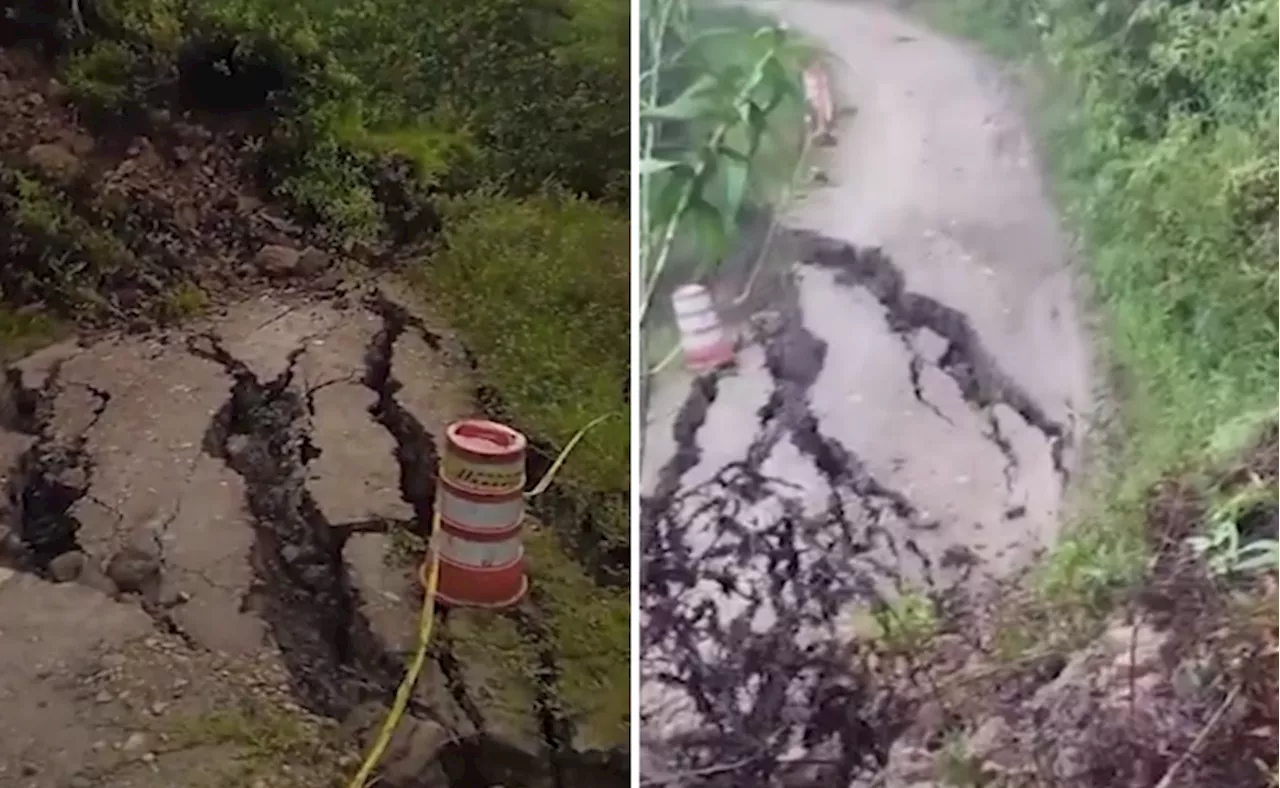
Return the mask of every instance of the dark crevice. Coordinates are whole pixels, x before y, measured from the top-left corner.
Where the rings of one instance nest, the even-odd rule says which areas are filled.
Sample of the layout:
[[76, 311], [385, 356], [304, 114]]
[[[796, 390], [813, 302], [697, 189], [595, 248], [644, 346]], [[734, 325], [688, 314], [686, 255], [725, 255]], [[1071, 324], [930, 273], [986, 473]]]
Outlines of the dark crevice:
[[1002, 471], [1006, 492], [1012, 494], [1019, 463], [1017, 456], [1012, 445], [1001, 429], [999, 421], [994, 412], [988, 411], [986, 415], [988, 430], [986, 436], [1000, 452], [1004, 460], [1004, 465]]
[[391, 375], [395, 343], [415, 321], [408, 311], [379, 292], [375, 291], [367, 299], [367, 306], [381, 318], [383, 324], [370, 343], [365, 354], [366, 371], [362, 382], [377, 398], [369, 410], [370, 414], [392, 437], [396, 443], [395, 457], [400, 469], [401, 498], [413, 508], [417, 524], [416, 534], [428, 538], [434, 512], [435, 489], [438, 461], [434, 439], [413, 414], [401, 405], [395, 395], [402, 385]]
[[534, 709], [544, 745], [547, 749], [551, 770], [551, 781], [553, 788], [575, 788], [564, 781], [564, 772], [572, 747], [573, 736], [570, 722], [563, 716], [558, 698], [560, 674], [554, 647], [538, 612], [538, 601], [535, 593], [531, 591], [530, 598], [510, 614], [523, 640], [533, 646], [537, 660], [532, 678], [535, 690]]
[[[554, 788], [582, 788], [625, 784], [625, 769], [608, 781], [586, 783], [563, 777], [586, 770], [594, 754], [574, 751], [570, 726], [559, 711], [558, 684], [560, 669], [554, 649], [531, 594], [530, 600], [511, 614], [523, 639], [534, 647], [540, 657], [534, 682], [537, 689], [534, 711], [548, 755], [545, 762], [502, 744], [487, 726], [484, 712], [468, 690], [463, 667], [450, 647], [449, 628], [450, 610], [438, 610], [439, 639], [432, 652], [450, 695], [477, 733], [445, 748], [440, 757], [452, 785], [465, 786], [500, 784], [512, 786], [544, 786], [549, 778]], [[395, 397], [400, 385], [392, 373], [395, 342], [409, 330], [418, 331], [433, 349], [440, 347], [440, 338], [400, 305], [375, 290], [366, 301], [370, 309], [380, 316], [383, 324], [366, 349], [364, 385], [377, 396], [370, 415], [395, 439], [402, 498], [413, 507], [419, 535], [429, 540], [434, 513], [438, 458], [433, 437]]]
[[[85, 448], [88, 433], [97, 425], [111, 402], [110, 393], [93, 385], [62, 380], [60, 365], [54, 364], [39, 387], [26, 387], [20, 370], [9, 368], [5, 371], [5, 427], [35, 437], [36, 441], [19, 457], [10, 479], [7, 493], [10, 509], [15, 515], [17, 543], [0, 549], [18, 568], [48, 579], [50, 563], [63, 554], [83, 550], [77, 538], [81, 524], [71, 511], [81, 499], [96, 500], [89, 494], [95, 467]], [[58, 432], [54, 422], [56, 399], [67, 386], [80, 386], [94, 398], [89, 420], [76, 435], [65, 435]], [[157, 584], [134, 598], [160, 631], [177, 637], [191, 648], [200, 648], [193, 638], [181, 628], [166, 607], [157, 598], [159, 588]]]
[[214, 416], [205, 434], [204, 450], [223, 461], [244, 480], [249, 511], [253, 519], [254, 544], [249, 557], [254, 577], [247, 604], [268, 626], [279, 648], [297, 697], [309, 710], [339, 719], [367, 700], [389, 701], [400, 680], [401, 668], [380, 644], [359, 608], [359, 597], [341, 557], [348, 532], [330, 524], [306, 488], [305, 448], [310, 427], [302, 390], [294, 384], [295, 364], [303, 348], [290, 352], [286, 369], [273, 380], [262, 382], [247, 366], [230, 355], [214, 336], [196, 336], [187, 343], [191, 353], [220, 365], [234, 380], [229, 399]]
[[[909, 499], [875, 480], [856, 456], [834, 438], [823, 434], [807, 399], [827, 360], [827, 344], [804, 328], [794, 301], [781, 315], [781, 325], [764, 343], [765, 361], [775, 387], [758, 415], [761, 427], [742, 460], [725, 466], [709, 482], [679, 493], [680, 477], [699, 460], [695, 433], [706, 419], [707, 387], [691, 392], [676, 423], [678, 458], [666, 464], [662, 490], [642, 508], [641, 607], [648, 620], [640, 635], [645, 681], [681, 694], [702, 719], [702, 732], [665, 740], [673, 771], [696, 770], [712, 763], [745, 760], [751, 765], [702, 785], [844, 785], [886, 761], [888, 745], [906, 721], [904, 706], [879, 690], [870, 674], [850, 673], [851, 657], [834, 639], [812, 637], [826, 631], [855, 601], [883, 602], [878, 587], [885, 576], [897, 578], [897, 569], [879, 566], [868, 553], [877, 540], [888, 540], [893, 555], [899, 550], [879, 520], [889, 514], [913, 523], [920, 519]], [[785, 438], [813, 463], [831, 488], [824, 510], [808, 513], [785, 481], [765, 476], [763, 466], [777, 444]], [[802, 768], [786, 755], [799, 737], [816, 757]], [[728, 607], [709, 600], [704, 581], [714, 580]], [[861, 517], [851, 517], [845, 507], [848, 497], [857, 502]], [[737, 583], [748, 567], [761, 583]], [[756, 617], [767, 610], [773, 624], [759, 627]]]
[[[15, 559], [20, 568], [46, 577], [50, 562], [64, 553], [81, 550], [78, 538], [80, 523], [71, 510], [87, 494], [92, 482], [93, 463], [85, 448], [85, 434], [60, 435], [54, 424], [55, 401], [63, 388], [59, 365], [54, 365], [39, 388], [26, 387], [20, 371], [10, 368], [6, 373], [6, 400], [11, 403], [9, 420], [13, 428], [36, 439], [19, 458], [9, 480], [7, 495], [18, 542]], [[98, 401], [89, 427], [94, 426], [110, 401], [107, 393], [91, 389]]]
[[1004, 372], [986, 349], [964, 313], [926, 296], [906, 291], [903, 274], [879, 248], [858, 249], [851, 245], [813, 233], [797, 232], [806, 262], [835, 270], [837, 283], [864, 287], [886, 310], [890, 329], [900, 334], [927, 327], [949, 343], [937, 366], [956, 382], [965, 400], [977, 411], [983, 412], [1000, 403], [1007, 404], [1028, 424], [1043, 434], [1050, 447], [1055, 469], [1065, 479], [1067, 472], [1062, 456], [1064, 444], [1070, 439], [1063, 426], [1052, 420], [1021, 386]]
[[[692, 735], [662, 735], [662, 756], [671, 772], [691, 772], [718, 763], [744, 763], [730, 773], [695, 781], [701, 786], [843, 785], [873, 775], [912, 716], [915, 702], [886, 686], [870, 662], [859, 663], [859, 645], [843, 648], [831, 628], [853, 605], [877, 608], [886, 604], [886, 580], [900, 593], [908, 580], [923, 584], [936, 604], [947, 604], [950, 592], [938, 588], [935, 573], [942, 568], [968, 577], [980, 562], [972, 551], [949, 550], [935, 561], [909, 533], [940, 527], [936, 520], [925, 521], [909, 497], [877, 480], [858, 456], [832, 436], [824, 434], [808, 396], [828, 357], [828, 345], [805, 328], [793, 292], [778, 329], [763, 345], [773, 389], [758, 415], [758, 430], [743, 459], [724, 466], [707, 482], [681, 490], [681, 478], [700, 458], [695, 434], [707, 418], [706, 383], [689, 395], [675, 429], [677, 453], [659, 476], [659, 491], [641, 509], [641, 661], [643, 681], [669, 690], [700, 718]], [[1047, 439], [1058, 471], [1066, 477], [1061, 456], [1068, 434], [995, 364], [963, 313], [904, 290], [903, 275], [878, 249], [862, 250], [814, 234], [794, 233], [788, 241], [802, 252], [794, 258], [835, 270], [838, 283], [866, 288], [885, 310], [885, 319], [910, 352], [909, 376], [916, 399], [945, 419], [924, 395], [921, 377], [926, 362], [910, 344], [910, 333], [927, 327], [948, 342], [937, 367], [954, 380], [966, 402], [992, 426], [988, 436], [1006, 458], [1006, 487], [1011, 487], [1017, 460], [991, 409], [1004, 403]], [[797, 486], [764, 473], [766, 460], [780, 440], [787, 440], [816, 467], [829, 489], [825, 503], [800, 500]], [[807, 766], [798, 769], [791, 760], [797, 740], [803, 742]], [[912, 579], [902, 570], [908, 562], [917, 567]]]
[[699, 377], [694, 383], [692, 391], [675, 418], [673, 429], [676, 447], [672, 456], [658, 472], [657, 479], [652, 492], [641, 503], [642, 508], [660, 512], [667, 508], [678, 491], [684, 474], [696, 467], [700, 459], [701, 450], [697, 443], [697, 434], [705, 422], [708, 411], [717, 398], [720, 382], [727, 373], [722, 369]]
[[344, 539], [354, 534], [386, 534], [396, 529], [403, 529], [412, 532], [417, 530], [416, 521], [378, 516], [365, 519], [351, 521], [334, 524], [332, 527], [344, 534]]
[[926, 397], [924, 393], [921, 378], [926, 361], [920, 357], [907, 335], [899, 333], [898, 335], [905, 349], [909, 355], [908, 368], [909, 381], [912, 388], [914, 398], [930, 410], [943, 421], [954, 426], [954, 422]]

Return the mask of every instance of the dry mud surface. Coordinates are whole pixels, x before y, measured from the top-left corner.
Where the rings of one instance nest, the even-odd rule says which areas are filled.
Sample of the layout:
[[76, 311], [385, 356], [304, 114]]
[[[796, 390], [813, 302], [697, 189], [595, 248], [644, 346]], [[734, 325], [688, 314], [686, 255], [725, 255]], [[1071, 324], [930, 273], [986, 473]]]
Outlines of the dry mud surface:
[[839, 104], [856, 112], [839, 122], [836, 145], [820, 152], [829, 183], [809, 193], [785, 216], [771, 276], [779, 295], [732, 370], [694, 379], [678, 370], [653, 383], [643, 462], [643, 618], [644, 731], [676, 751], [712, 741], [718, 754], [760, 764], [759, 785], [778, 758], [819, 752], [823, 766], [794, 767], [818, 785], [847, 785], [860, 770], [881, 760], [894, 732], [875, 722], [889, 718], [885, 700], [851, 679], [834, 645], [848, 637], [850, 609], [909, 587], [950, 592], [1017, 569], [1054, 538], [1091, 401], [1090, 361], [1066, 244], [1044, 187], [1013, 86], [993, 63], [877, 4], [794, 2], [779, 13], [830, 49]]
[[[352, 757], [398, 684], [416, 636], [422, 527], [430, 522], [436, 443], [447, 422], [479, 413], [466, 355], [432, 319], [405, 306], [393, 284], [378, 282], [333, 299], [280, 293], [236, 304], [198, 326], [143, 336], [115, 336], [47, 348], [10, 368], [4, 392], [0, 460], [9, 506], [0, 570], [0, 785], [28, 788], [83, 786], [325, 785], [352, 769]], [[404, 786], [557, 786], [622, 784], [626, 767], [601, 751], [584, 757], [592, 732], [573, 730], [545, 687], [555, 687], [558, 655], [540, 644], [536, 599], [511, 616], [455, 612], [442, 618], [431, 663], [411, 708], [383, 783]]]

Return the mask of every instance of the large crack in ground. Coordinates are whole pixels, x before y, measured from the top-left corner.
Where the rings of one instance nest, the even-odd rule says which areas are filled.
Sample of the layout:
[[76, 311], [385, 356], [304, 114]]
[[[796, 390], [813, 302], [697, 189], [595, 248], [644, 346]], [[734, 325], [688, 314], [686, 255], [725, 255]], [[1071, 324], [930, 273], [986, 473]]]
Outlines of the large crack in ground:
[[7, 495], [17, 540], [10, 551], [24, 568], [41, 573], [47, 572], [50, 563], [60, 555], [81, 549], [76, 535], [81, 525], [71, 510], [80, 499], [87, 495], [92, 481], [93, 463], [85, 448], [85, 434], [100, 418], [110, 400], [109, 393], [90, 387], [85, 387], [97, 402], [85, 431], [69, 436], [61, 435], [54, 427], [54, 403], [63, 386], [60, 365], [53, 365], [40, 387], [26, 387], [20, 370], [7, 369], [5, 399], [11, 405], [5, 427], [36, 440], [22, 453], [11, 476]]
[[401, 669], [380, 646], [367, 621], [359, 612], [358, 595], [341, 557], [347, 532], [330, 524], [306, 488], [306, 465], [311, 454], [305, 395], [294, 384], [294, 366], [303, 348], [291, 351], [286, 369], [275, 379], [263, 382], [243, 363], [232, 357], [214, 336], [192, 337], [188, 350], [221, 366], [234, 380], [230, 398], [212, 420], [205, 437], [205, 451], [221, 459], [244, 479], [255, 538], [250, 560], [256, 579], [243, 604], [266, 622], [292, 678], [296, 695], [311, 711], [341, 719], [365, 700], [388, 700], [399, 682]]
[[[354, 534], [387, 532], [388, 520], [376, 517], [348, 522], [331, 522], [308, 489], [309, 465], [321, 455], [312, 438], [317, 392], [327, 385], [357, 380], [375, 396], [368, 413], [393, 438], [401, 498], [412, 507], [414, 518], [397, 522], [428, 538], [435, 504], [437, 461], [434, 437], [396, 396], [402, 385], [391, 372], [397, 341], [408, 331], [418, 331], [432, 350], [441, 342], [421, 321], [382, 293], [373, 291], [363, 305], [382, 322], [364, 349], [362, 375], [308, 385], [300, 371], [304, 354], [318, 336], [308, 336], [289, 346], [283, 369], [267, 380], [213, 333], [186, 336], [185, 352], [218, 366], [231, 380], [230, 392], [205, 426], [200, 448], [240, 477], [252, 534], [246, 558], [250, 571], [239, 608], [265, 624], [299, 704], [314, 713], [341, 720], [362, 708], [390, 703], [405, 669], [368, 619], [355, 576], [344, 559], [344, 547]], [[207, 648], [177, 627], [160, 593], [166, 571], [166, 533], [182, 506], [127, 533], [121, 512], [92, 496], [95, 462], [88, 440], [111, 403], [110, 393], [65, 379], [56, 363], [37, 385], [27, 385], [20, 369], [7, 369], [0, 404], [0, 424], [18, 444], [6, 491], [14, 525], [0, 545], [0, 559], [22, 570], [56, 580], [51, 564], [67, 553], [82, 554], [83, 530], [75, 512], [77, 503], [90, 500], [115, 516], [116, 537], [126, 542], [111, 559], [125, 557], [145, 565], [146, 587], [110, 589], [139, 604], [161, 630], [181, 636], [193, 650]], [[466, 721], [436, 756], [451, 786], [503, 784], [515, 788], [577, 788], [624, 785], [629, 771], [624, 754], [577, 750], [577, 732], [560, 699], [561, 657], [536, 588], [518, 609], [500, 614], [510, 619], [534, 655], [534, 704], [527, 712], [540, 740], [531, 744], [510, 740], [502, 722], [486, 719], [482, 690], [468, 686], [469, 666], [461, 665], [448, 636], [451, 611], [439, 610], [440, 636], [430, 650], [449, 695]], [[72, 386], [84, 386], [85, 413], [58, 398]], [[394, 788], [438, 788], [425, 776], [386, 783]], [[412, 699], [408, 711], [422, 720], [439, 716], [421, 699]]]
[[[843, 784], [884, 764], [888, 746], [904, 718], [873, 677], [848, 671], [858, 655], [837, 644], [831, 628], [852, 602], [880, 599], [874, 582], [868, 575], [850, 571], [870, 548], [854, 523], [876, 523], [886, 509], [915, 519], [915, 509], [905, 497], [875, 481], [858, 458], [835, 439], [822, 434], [806, 399], [826, 359], [827, 345], [804, 328], [793, 304], [764, 348], [773, 389], [759, 415], [761, 429], [742, 461], [729, 464], [702, 486], [676, 493], [681, 474], [697, 462], [696, 432], [702, 425], [715, 383], [703, 383], [689, 396], [674, 429], [678, 456], [665, 467], [658, 488], [642, 507], [642, 650], [645, 682], [670, 693], [692, 731], [664, 737], [664, 754], [675, 771], [700, 771], [721, 763], [742, 763], [732, 774], [708, 774], [705, 785], [756, 784], [812, 785]], [[817, 466], [832, 490], [823, 509], [807, 512], [787, 482], [767, 476], [761, 468], [784, 437]], [[846, 511], [847, 497], [860, 503], [857, 516]]]
[[[902, 337], [917, 329], [929, 329], [947, 341], [946, 349], [937, 363], [938, 368], [954, 380], [966, 402], [989, 423], [988, 437], [1011, 465], [1015, 467], [1017, 462], [989, 410], [997, 404], [1006, 404], [1029, 425], [1041, 433], [1049, 445], [1054, 468], [1065, 483], [1068, 473], [1063, 454], [1070, 437], [1066, 429], [1047, 415], [1022, 386], [1001, 368], [983, 345], [966, 314], [934, 299], [905, 289], [905, 277], [899, 268], [878, 248], [859, 249], [850, 244], [810, 232], [793, 232], [803, 250], [801, 261], [834, 270], [837, 283], [847, 286], [860, 286], [873, 296], [886, 311], [889, 328]], [[913, 366], [927, 363], [907, 342]], [[916, 395], [925, 405], [933, 406], [925, 401], [916, 384]]]
[[[396, 340], [411, 327], [421, 333], [430, 347], [438, 349], [441, 341], [406, 309], [376, 290], [366, 301], [367, 307], [381, 318], [383, 324], [366, 349], [364, 385], [378, 396], [369, 413], [395, 439], [402, 498], [414, 508], [420, 537], [429, 538], [435, 503], [435, 485], [438, 463], [434, 440], [414, 415], [394, 396], [400, 387], [391, 370]], [[561, 669], [555, 649], [542, 620], [536, 587], [521, 605], [506, 614], [536, 653], [534, 713], [549, 762], [550, 780], [554, 788], [572, 788], [625, 782], [627, 764], [596, 764], [596, 757], [573, 751], [573, 727], [563, 714], [557, 691]], [[474, 785], [501, 779], [508, 785], [519, 786], [542, 770], [517, 751], [501, 747], [496, 739], [486, 734], [488, 729], [482, 708], [468, 691], [447, 634], [449, 610], [438, 613], [445, 635], [434, 652], [451, 697], [480, 734], [455, 744], [449, 756], [451, 776], [458, 785]], [[508, 767], [515, 768], [515, 774], [497, 774]]]
[[[876, 773], [908, 717], [909, 706], [867, 662], [859, 662], [860, 646], [844, 646], [841, 619], [855, 607], [883, 607], [885, 581], [905, 592], [901, 562], [909, 554], [918, 565], [917, 578], [944, 607], [951, 602], [933, 580], [934, 567], [970, 569], [964, 556], [949, 549], [939, 560], [927, 555], [910, 533], [939, 526], [923, 516], [908, 495], [879, 481], [861, 458], [835, 437], [824, 433], [808, 397], [827, 361], [828, 344], [805, 328], [795, 291], [790, 293], [771, 334], [761, 338], [772, 389], [758, 416], [758, 432], [741, 459], [723, 466], [707, 481], [682, 491], [682, 477], [700, 463], [698, 437], [724, 372], [698, 379], [674, 422], [675, 455], [663, 465], [641, 508], [642, 679], [651, 690], [643, 702], [642, 728], [655, 731], [659, 756], [671, 772], [705, 774], [695, 785], [836, 785]], [[927, 327], [948, 343], [937, 366], [956, 383], [964, 399], [989, 428], [986, 436], [1005, 459], [1005, 487], [1011, 488], [1018, 461], [991, 408], [1005, 404], [1047, 440], [1055, 469], [1065, 483], [1064, 447], [1069, 437], [992, 358], [963, 314], [929, 298], [905, 291], [903, 273], [877, 249], [864, 250], [811, 233], [792, 233], [801, 261], [834, 270], [838, 284], [865, 288], [885, 310], [886, 320], [910, 353], [912, 387], [921, 402], [938, 412], [924, 397], [918, 374], [927, 362], [910, 343], [910, 333]], [[766, 473], [766, 462], [784, 439], [815, 467], [827, 488], [824, 504], [804, 503], [796, 484]], [[883, 550], [893, 557], [892, 566], [872, 555]]]

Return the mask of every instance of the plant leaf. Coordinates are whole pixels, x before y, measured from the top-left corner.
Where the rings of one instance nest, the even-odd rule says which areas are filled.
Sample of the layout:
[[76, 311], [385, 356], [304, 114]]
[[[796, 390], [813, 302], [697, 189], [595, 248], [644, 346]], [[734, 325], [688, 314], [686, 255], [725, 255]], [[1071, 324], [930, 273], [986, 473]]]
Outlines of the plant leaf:
[[721, 207], [726, 234], [732, 234], [736, 228], [736, 222], [746, 194], [750, 170], [747, 158], [733, 148], [722, 147], [719, 170], [722, 175], [724, 187], [724, 201]]
[[651, 158], [642, 159], [639, 163], [639, 175], [651, 175], [668, 170], [674, 167], [680, 166], [682, 162], [657, 159]]
[[719, 80], [713, 75], [702, 75], [679, 96], [668, 104], [641, 111], [642, 119], [651, 120], [691, 121], [716, 117], [720, 112], [720, 101], [718, 95]]

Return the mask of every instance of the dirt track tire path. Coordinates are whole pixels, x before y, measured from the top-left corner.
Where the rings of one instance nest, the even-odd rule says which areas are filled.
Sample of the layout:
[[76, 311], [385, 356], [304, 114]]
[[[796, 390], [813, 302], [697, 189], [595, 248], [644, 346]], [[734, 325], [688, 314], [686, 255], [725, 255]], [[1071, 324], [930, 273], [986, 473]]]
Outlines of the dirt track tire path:
[[[831, 181], [801, 198], [782, 221], [792, 281], [769, 336], [741, 352], [738, 370], [694, 380], [677, 370], [654, 383], [644, 456], [644, 657], [650, 681], [646, 683], [647, 730], [676, 731], [713, 709], [738, 708], [738, 729], [767, 727], [762, 704], [739, 699], [703, 704], [714, 688], [690, 690], [695, 674], [766, 677], [770, 670], [799, 673], [799, 662], [772, 668], [735, 661], [768, 639], [777, 659], [780, 627], [809, 642], [815, 630], [842, 630], [848, 606], [895, 588], [927, 586], [942, 591], [1020, 568], [1055, 536], [1092, 396], [1089, 342], [1076, 302], [1078, 284], [1012, 83], [1000, 69], [970, 50], [877, 3], [799, 2], [778, 6], [780, 15], [829, 49], [838, 104], [855, 111], [837, 124], [837, 145], [822, 150], [820, 165]], [[817, 703], [820, 682], [787, 692], [799, 710]], [[717, 612], [713, 624], [697, 608], [708, 601]], [[701, 640], [708, 651], [692, 656], [690, 643]], [[796, 711], [813, 723], [817, 712]]]

